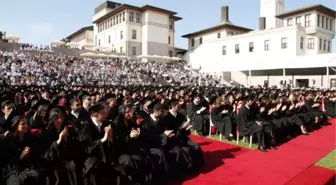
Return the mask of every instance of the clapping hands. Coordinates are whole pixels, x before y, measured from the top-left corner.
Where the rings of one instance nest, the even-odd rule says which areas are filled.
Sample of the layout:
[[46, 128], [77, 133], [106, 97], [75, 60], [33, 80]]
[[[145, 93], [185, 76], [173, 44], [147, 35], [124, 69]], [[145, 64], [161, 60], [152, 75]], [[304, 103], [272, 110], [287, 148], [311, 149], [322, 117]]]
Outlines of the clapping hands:
[[173, 130], [167, 130], [163, 133], [168, 137], [170, 138], [174, 136], [175, 136], [175, 133], [174, 135]]
[[135, 138], [139, 137], [140, 133], [140, 129], [139, 128], [135, 129], [134, 128], [131, 130], [130, 137], [131, 138]]
[[24, 147], [26, 148], [22, 151], [20, 158], [21, 160], [29, 156], [30, 152], [30, 147], [26, 146], [28, 147]]

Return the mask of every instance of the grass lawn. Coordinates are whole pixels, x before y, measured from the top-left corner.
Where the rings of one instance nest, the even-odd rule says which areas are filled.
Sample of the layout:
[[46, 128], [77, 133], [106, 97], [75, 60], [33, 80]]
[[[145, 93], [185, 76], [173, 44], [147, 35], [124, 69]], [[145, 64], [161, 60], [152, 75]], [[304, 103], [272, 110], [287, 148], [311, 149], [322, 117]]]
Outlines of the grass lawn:
[[315, 165], [326, 168], [334, 170], [336, 170], [336, 150], [333, 150], [333, 151], [319, 161], [315, 164]]

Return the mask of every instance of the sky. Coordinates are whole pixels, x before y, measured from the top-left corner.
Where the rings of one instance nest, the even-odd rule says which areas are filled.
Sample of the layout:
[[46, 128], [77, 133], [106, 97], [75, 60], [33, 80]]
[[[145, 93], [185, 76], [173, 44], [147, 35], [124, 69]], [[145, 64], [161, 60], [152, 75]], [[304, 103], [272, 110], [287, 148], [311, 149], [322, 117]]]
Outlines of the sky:
[[[11, 0], [1, 0], [0, 23], [0, 31], [5, 31], [10, 35], [20, 36], [21, 42], [40, 44], [47, 44], [53, 40], [59, 40], [66, 37], [81, 28], [92, 24], [92, 16], [96, 7], [105, 0], [21, 0], [17, 1]], [[253, 29], [257, 29], [259, 24], [260, 0], [115, 0], [116, 2], [129, 4], [137, 6], [150, 5], [159, 7], [177, 12], [177, 16], [184, 18], [176, 23], [176, 47], [187, 48], [187, 39], [181, 37], [182, 35], [214, 26], [220, 23], [221, 6], [230, 6], [230, 21], [234, 24]], [[321, 4], [336, 10], [336, 0], [286, 0], [286, 11], [313, 4]], [[333, 52], [336, 52], [336, 38], [333, 41]]]

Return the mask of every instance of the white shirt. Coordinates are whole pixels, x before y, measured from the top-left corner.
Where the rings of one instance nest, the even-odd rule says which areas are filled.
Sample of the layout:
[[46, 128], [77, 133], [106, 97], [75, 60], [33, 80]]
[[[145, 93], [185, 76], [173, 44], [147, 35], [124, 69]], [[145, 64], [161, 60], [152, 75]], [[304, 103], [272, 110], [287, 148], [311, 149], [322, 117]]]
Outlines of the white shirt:
[[157, 120], [152, 113], [150, 116], [156, 123]]
[[97, 119], [93, 117], [94, 118], [91, 118], [93, 122], [100, 133], [101, 129], [102, 123], [97, 120]]
[[176, 113], [171, 110], [168, 111], [176, 118], [177, 117], [177, 113]]
[[79, 116], [79, 113], [77, 113], [72, 110], [71, 113], [71, 114], [77, 118], [78, 120]]

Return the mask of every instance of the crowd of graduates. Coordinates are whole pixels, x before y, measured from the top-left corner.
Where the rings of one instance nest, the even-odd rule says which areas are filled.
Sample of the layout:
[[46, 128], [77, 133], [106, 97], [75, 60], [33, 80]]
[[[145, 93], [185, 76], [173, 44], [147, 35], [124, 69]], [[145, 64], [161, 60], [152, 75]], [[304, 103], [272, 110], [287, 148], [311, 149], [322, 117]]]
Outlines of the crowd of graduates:
[[0, 121], [0, 151], [1, 184], [10, 185], [74, 185], [137, 184], [164, 184], [173, 179], [182, 178], [185, 174], [199, 172], [205, 164], [201, 148], [189, 138], [192, 129], [202, 136], [208, 135], [211, 123], [221, 135], [230, 140], [238, 135], [241, 137], [254, 135], [258, 143], [258, 149], [262, 152], [272, 149], [299, 134], [308, 135], [310, 130], [322, 126], [327, 123], [328, 117], [335, 117], [336, 92], [327, 90], [278, 89], [256, 88], [202, 87], [185, 87], [125, 86], [83, 87], [67, 86], [43, 87], [1, 86], [0, 91], [1, 114]]

